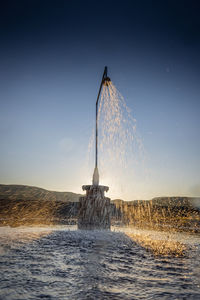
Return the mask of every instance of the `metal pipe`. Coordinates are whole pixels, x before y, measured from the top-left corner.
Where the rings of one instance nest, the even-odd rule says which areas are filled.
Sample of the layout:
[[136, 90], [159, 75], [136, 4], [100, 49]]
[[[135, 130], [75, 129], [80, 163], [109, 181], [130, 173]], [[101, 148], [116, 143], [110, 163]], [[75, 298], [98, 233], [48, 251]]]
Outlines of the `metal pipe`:
[[99, 99], [101, 92], [102, 86], [110, 81], [111, 81], [109, 77], [107, 75], [107, 66], [105, 66], [104, 71], [102, 78], [102, 79], [99, 90], [96, 102], [96, 143], [95, 160], [95, 168], [97, 168], [98, 164], [98, 105]]

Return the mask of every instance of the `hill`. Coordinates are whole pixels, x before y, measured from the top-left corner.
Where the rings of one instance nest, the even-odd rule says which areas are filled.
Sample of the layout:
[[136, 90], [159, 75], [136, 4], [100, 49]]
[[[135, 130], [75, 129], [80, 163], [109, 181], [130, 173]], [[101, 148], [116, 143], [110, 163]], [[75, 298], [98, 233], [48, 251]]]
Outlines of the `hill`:
[[[80, 194], [69, 192], [62, 192], [50, 191], [37, 187], [22, 185], [6, 185], [0, 184], [0, 225], [4, 225], [17, 226], [21, 225], [58, 224], [62, 224], [77, 223], [79, 200]], [[131, 225], [142, 228], [162, 229], [170, 226], [179, 230], [199, 231], [200, 225], [200, 198], [178, 197], [158, 197], [151, 200], [143, 200], [125, 201], [121, 199], [116, 199], [111, 201], [111, 211], [112, 223], [119, 222], [125, 225]]]
[[139, 200], [125, 201], [121, 199], [115, 199], [111, 201], [116, 205], [126, 205], [124, 204], [131, 206], [144, 206], [148, 204], [152, 206], [152, 207], [173, 208], [171, 207], [183, 209], [200, 209], [200, 197], [188, 197], [175, 196], [171, 197], [156, 197], [150, 200]]
[[78, 200], [81, 195], [70, 192], [61, 192], [49, 191], [41, 188], [29, 186], [21, 185], [6, 185], [0, 184], [0, 225], [12, 225], [10, 226], [45, 224], [66, 224], [70, 221], [71, 222], [75, 222], [73, 219], [77, 217], [78, 211]]
[[32, 186], [20, 185], [6, 185], [0, 184], [0, 200], [4, 199], [5, 200], [24, 200], [28, 201], [35, 200], [45, 201], [46, 200], [51, 201], [74, 202], [78, 202], [81, 195], [79, 194], [74, 193], [70, 192], [64, 192], [50, 191], [45, 189]]

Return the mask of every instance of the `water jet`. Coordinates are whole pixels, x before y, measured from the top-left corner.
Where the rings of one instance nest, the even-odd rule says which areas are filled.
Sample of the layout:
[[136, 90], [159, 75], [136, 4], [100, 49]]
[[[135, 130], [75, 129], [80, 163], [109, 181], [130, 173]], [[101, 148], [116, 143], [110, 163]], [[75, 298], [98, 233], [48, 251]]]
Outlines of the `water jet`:
[[92, 185], [83, 185], [82, 187], [83, 191], [86, 191], [86, 196], [80, 197], [79, 201], [79, 205], [78, 228], [80, 229], [110, 229], [110, 199], [104, 195], [104, 192], [108, 192], [109, 188], [108, 186], [99, 185], [98, 157], [98, 109], [99, 99], [103, 85], [108, 87], [112, 80], [107, 76], [107, 67], [105, 67], [100, 86], [96, 102], [96, 124], [95, 147], [95, 165], [92, 182]]

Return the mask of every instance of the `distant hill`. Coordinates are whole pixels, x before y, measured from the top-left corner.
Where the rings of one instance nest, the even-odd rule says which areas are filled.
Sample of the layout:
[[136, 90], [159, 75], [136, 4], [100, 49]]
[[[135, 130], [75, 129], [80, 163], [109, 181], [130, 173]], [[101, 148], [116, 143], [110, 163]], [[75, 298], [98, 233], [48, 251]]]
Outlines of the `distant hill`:
[[151, 206], [156, 207], [163, 207], [186, 208], [190, 209], [194, 208], [196, 209], [200, 209], [200, 197], [187, 197], [176, 196], [172, 197], [156, 197], [150, 200], [139, 200], [125, 201], [121, 199], [116, 199], [112, 200], [112, 204], [113, 203], [116, 205], [121, 205], [125, 204], [131, 206], [145, 205], [149, 203]]
[[200, 208], [200, 198], [198, 197], [182, 197], [176, 196], [174, 197], [157, 197], [152, 199], [152, 204], [158, 206], [162, 206], [162, 207], [166, 206], [175, 207], [181, 207], [196, 208]]
[[56, 224], [68, 224], [69, 221], [73, 221], [77, 218], [78, 210], [78, 202], [81, 195], [70, 192], [60, 192], [50, 191], [40, 188], [31, 186], [19, 185], [6, 185], [0, 184], [0, 225], [4, 225], [17, 226], [21, 225]]
[[32, 186], [22, 185], [8, 185], [0, 184], [0, 200], [24, 200], [29, 201], [34, 200], [47, 201], [45, 200], [52, 201], [73, 202], [78, 202], [81, 195], [79, 194], [74, 193], [70, 192], [62, 192], [50, 191], [45, 189]]
[[[76, 223], [78, 215], [80, 194], [69, 192], [62, 192], [50, 191], [37, 187], [22, 185], [8, 185], [0, 184], [0, 225], [20, 226], [18, 225], [62, 224]], [[132, 225], [145, 228], [163, 228], [168, 225], [181, 230], [199, 231], [200, 225], [200, 198], [178, 197], [158, 197], [151, 200], [143, 200], [125, 201], [121, 199], [116, 199], [111, 201], [111, 214], [112, 222], [120, 222], [125, 225]]]
[[[8, 185], [0, 184], [0, 200], [22, 200], [31, 201], [35, 200], [42, 201], [50, 201], [73, 202], [78, 202], [81, 194], [77, 194], [72, 192], [64, 192], [50, 191], [45, 189], [32, 186], [22, 185]], [[178, 207], [182, 206], [187, 207], [191, 207], [196, 206], [200, 208], [200, 197], [194, 197], [196, 198], [188, 197], [181, 197], [177, 196], [175, 197], [156, 197], [150, 200], [139, 200], [125, 201], [121, 199], [115, 199], [111, 201], [114, 204], [124, 204], [126, 203], [130, 205], [141, 205], [145, 203], [151, 202], [152, 205], [159, 206], [174, 206]]]

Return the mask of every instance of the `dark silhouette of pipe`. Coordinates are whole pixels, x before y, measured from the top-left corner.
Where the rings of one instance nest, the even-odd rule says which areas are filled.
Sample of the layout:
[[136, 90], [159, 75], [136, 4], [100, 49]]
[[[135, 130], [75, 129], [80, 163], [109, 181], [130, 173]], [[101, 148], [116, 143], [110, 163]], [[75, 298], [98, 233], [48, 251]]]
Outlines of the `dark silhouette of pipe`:
[[104, 85], [108, 86], [111, 81], [111, 80], [107, 75], [107, 66], [105, 66], [104, 71], [102, 78], [102, 79], [99, 90], [96, 102], [96, 142], [95, 140], [96, 144], [95, 159], [95, 168], [93, 178], [93, 183], [94, 185], [98, 185], [99, 181], [98, 166], [98, 107], [99, 99], [101, 92], [103, 84]]

